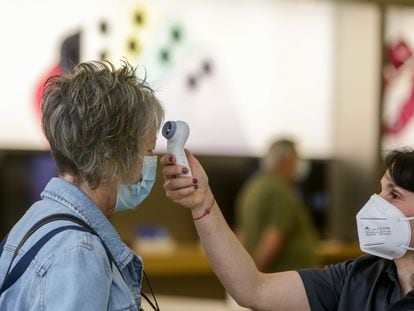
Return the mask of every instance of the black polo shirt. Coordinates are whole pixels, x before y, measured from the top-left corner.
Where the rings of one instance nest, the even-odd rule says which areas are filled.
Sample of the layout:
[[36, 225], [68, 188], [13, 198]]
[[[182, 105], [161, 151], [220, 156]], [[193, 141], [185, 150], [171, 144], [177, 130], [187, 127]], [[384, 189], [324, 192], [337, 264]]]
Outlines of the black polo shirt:
[[352, 310], [365, 311], [381, 311], [414, 310], [414, 293], [411, 292], [402, 299], [397, 274], [396, 267], [393, 261], [388, 260], [373, 256], [367, 255], [338, 264], [328, 266], [323, 269], [304, 269], [298, 271], [304, 284], [311, 310], [348, 311]]

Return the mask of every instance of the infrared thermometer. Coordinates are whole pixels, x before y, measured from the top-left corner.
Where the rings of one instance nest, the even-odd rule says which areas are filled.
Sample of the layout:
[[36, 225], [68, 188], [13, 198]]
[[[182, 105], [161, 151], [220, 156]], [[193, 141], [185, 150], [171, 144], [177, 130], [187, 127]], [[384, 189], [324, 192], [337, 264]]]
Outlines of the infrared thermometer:
[[173, 154], [176, 159], [176, 164], [181, 165], [188, 168], [188, 174], [182, 174], [179, 176], [192, 176], [191, 172], [186, 155], [185, 156], [184, 146], [188, 138], [190, 130], [188, 125], [186, 122], [178, 120], [179, 121], [167, 121], [163, 126], [162, 130], [162, 134], [167, 140], [167, 149], [168, 153]]

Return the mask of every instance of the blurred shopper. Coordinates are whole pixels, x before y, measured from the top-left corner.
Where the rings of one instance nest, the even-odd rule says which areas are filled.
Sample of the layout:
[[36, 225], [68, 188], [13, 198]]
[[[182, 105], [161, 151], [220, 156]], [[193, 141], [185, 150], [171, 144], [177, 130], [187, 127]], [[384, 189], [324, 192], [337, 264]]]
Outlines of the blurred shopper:
[[176, 164], [172, 155], [165, 155], [161, 160], [165, 181], [164, 186], [167, 196], [172, 200], [190, 209], [203, 246], [215, 272], [228, 292], [240, 305], [257, 310], [332, 310], [347, 311], [351, 310], [378, 311], [414, 310], [414, 292], [413, 288], [414, 270], [414, 236], [413, 232], [414, 208], [414, 150], [395, 150], [389, 154], [386, 161], [386, 170], [381, 182], [381, 193], [373, 195], [357, 214], [357, 224], [361, 250], [369, 254], [322, 269], [305, 269], [274, 273], [261, 273], [256, 267], [254, 262], [242, 246], [225, 221], [208, 183], [208, 178], [199, 162], [187, 151], [187, 155], [193, 176], [175, 178], [184, 168]]
[[41, 195], [41, 200], [34, 204], [12, 229], [1, 249], [0, 266], [0, 281], [1, 287], [0, 310], [140, 310], [143, 266], [140, 257], [125, 245], [107, 218], [112, 213], [137, 207], [149, 193], [154, 182], [157, 160], [153, 153], [157, 133], [163, 118], [163, 109], [150, 88], [136, 76], [135, 70], [126, 62], [119, 70], [107, 62], [89, 62], [75, 66], [73, 73], [50, 78], [45, 85], [42, 110], [42, 126], [58, 168], [59, 176], [50, 180]]
[[254, 260], [259, 270], [265, 272], [276, 272], [308, 267], [318, 267], [318, 262], [315, 252], [318, 246], [318, 236], [309, 211], [295, 191], [298, 173], [299, 159], [294, 142], [286, 139], [281, 139], [274, 142], [270, 147], [266, 155], [262, 159], [260, 169], [242, 188], [238, 196], [236, 205], [237, 215], [237, 234], [240, 240]]

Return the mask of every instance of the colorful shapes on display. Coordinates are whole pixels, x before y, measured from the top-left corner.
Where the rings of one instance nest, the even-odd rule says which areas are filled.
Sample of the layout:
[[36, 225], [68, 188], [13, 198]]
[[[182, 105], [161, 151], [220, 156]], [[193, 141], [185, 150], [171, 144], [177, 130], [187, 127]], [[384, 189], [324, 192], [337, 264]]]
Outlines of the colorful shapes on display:
[[190, 90], [192, 90], [196, 89], [199, 84], [200, 84], [201, 80], [209, 76], [212, 72], [213, 65], [211, 60], [207, 59], [203, 60], [199, 69], [199, 70], [188, 75], [187, 80], [187, 85]]

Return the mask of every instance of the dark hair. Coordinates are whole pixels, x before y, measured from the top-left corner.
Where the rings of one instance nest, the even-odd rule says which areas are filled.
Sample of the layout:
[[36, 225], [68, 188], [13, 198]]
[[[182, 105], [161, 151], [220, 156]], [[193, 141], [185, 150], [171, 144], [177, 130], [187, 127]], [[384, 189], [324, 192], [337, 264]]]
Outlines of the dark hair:
[[414, 150], [410, 148], [404, 148], [402, 149], [394, 150], [388, 153], [385, 162], [386, 169], [389, 171], [390, 175], [393, 180], [395, 184], [409, 191], [414, 192]]
[[135, 70], [126, 61], [121, 68], [117, 69], [109, 62], [89, 62], [82, 63], [75, 67], [72, 73], [49, 78], [45, 85], [42, 109], [42, 125], [45, 135], [48, 140], [60, 174], [68, 173], [75, 177], [75, 182], [86, 181], [91, 188], [96, 188], [101, 182], [118, 183], [126, 182], [136, 170], [138, 156], [142, 150], [142, 146], [145, 139], [156, 133], [162, 121], [163, 115], [163, 109], [150, 87], [136, 76]]

